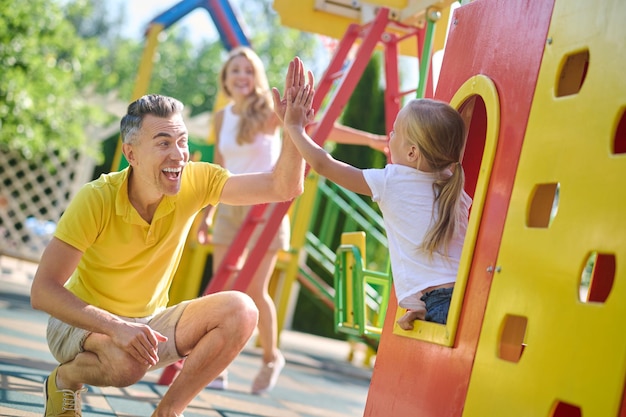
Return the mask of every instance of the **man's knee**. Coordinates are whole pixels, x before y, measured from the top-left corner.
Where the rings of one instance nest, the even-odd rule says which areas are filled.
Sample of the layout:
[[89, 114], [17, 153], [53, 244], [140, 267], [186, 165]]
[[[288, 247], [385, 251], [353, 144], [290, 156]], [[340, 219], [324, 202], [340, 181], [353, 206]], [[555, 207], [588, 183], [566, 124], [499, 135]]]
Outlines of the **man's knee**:
[[[244, 293], [237, 291], [224, 291], [194, 300], [187, 305], [176, 327], [176, 345], [178, 353], [183, 357], [188, 354], [205, 334], [213, 333], [213, 344], [232, 345], [241, 345], [246, 343], [256, 327], [258, 319], [258, 310], [252, 299]], [[213, 331], [219, 329], [218, 333]]]
[[84, 345], [85, 351], [79, 355], [94, 355], [99, 363], [99, 368], [102, 373], [103, 386], [124, 387], [129, 386], [141, 380], [148, 370], [149, 366], [138, 361], [129, 354], [115, 346], [108, 336], [93, 333], [86, 339]]
[[252, 327], [252, 331], [256, 326], [258, 319], [258, 310], [252, 298], [244, 293], [236, 291], [232, 291], [227, 294], [232, 298], [228, 303], [231, 308], [231, 313], [230, 317], [238, 322], [243, 327]]

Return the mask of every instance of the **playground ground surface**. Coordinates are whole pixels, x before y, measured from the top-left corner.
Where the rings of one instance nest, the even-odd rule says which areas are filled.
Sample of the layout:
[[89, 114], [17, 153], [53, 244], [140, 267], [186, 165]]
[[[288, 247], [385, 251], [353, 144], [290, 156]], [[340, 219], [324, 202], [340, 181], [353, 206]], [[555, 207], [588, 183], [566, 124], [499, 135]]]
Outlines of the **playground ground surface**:
[[[254, 337], [229, 368], [229, 385], [226, 391], [203, 389], [185, 411], [185, 417], [351, 417], [362, 416], [372, 371], [370, 367], [361, 366], [359, 352], [353, 362], [349, 362], [350, 345], [346, 342], [285, 330], [281, 334], [281, 350], [288, 361], [273, 392], [258, 396], [249, 393], [250, 385], [260, 365], [261, 350], [254, 345]], [[0, 416], [22, 417], [42, 416], [44, 411], [42, 388], [43, 381], [57, 364], [49, 352], [45, 340], [46, 314], [30, 308], [29, 290], [36, 265], [28, 262], [2, 256], [0, 260]], [[110, 388], [88, 387], [88, 392], [83, 395], [83, 417], [123, 416], [128, 417], [149, 417], [168, 387], [156, 384], [162, 372], [149, 373], [142, 381], [127, 388]]]

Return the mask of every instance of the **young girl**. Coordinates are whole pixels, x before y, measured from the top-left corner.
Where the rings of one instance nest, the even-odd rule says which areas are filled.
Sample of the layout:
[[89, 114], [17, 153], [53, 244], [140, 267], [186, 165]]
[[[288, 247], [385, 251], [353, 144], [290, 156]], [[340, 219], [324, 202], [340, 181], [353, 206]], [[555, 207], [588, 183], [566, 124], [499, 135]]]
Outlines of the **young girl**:
[[306, 133], [304, 127], [309, 117], [307, 113], [313, 95], [307, 88], [288, 92], [287, 109], [284, 119], [284, 127], [304, 158], [316, 172], [343, 187], [360, 194], [371, 196], [381, 209], [387, 234], [395, 289], [400, 307], [406, 308], [408, 312], [397, 322], [403, 330], [412, 330], [414, 320], [419, 319], [445, 324], [466, 232], [471, 199], [464, 190], [464, 174], [460, 161], [465, 146], [466, 132], [464, 122], [459, 113], [446, 103], [429, 99], [413, 99], [398, 113], [388, 145], [392, 162], [382, 169], [360, 169], [336, 160], [314, 142]]

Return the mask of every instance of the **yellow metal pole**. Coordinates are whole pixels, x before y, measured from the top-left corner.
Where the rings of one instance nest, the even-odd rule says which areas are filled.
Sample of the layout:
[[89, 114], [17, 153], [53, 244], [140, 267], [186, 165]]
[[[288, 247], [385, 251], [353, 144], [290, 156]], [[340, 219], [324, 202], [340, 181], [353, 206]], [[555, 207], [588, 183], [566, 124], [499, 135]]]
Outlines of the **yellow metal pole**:
[[[131, 98], [131, 102], [139, 98], [147, 92], [153, 68], [153, 58], [159, 42], [158, 35], [163, 31], [163, 25], [159, 24], [153, 24], [149, 27], [146, 39], [146, 43], [140, 64], [133, 92]], [[118, 170], [122, 169], [122, 155], [121, 138], [118, 142], [112, 165], [112, 170]]]
[[289, 304], [292, 286], [297, 278], [299, 266], [299, 252], [304, 246], [306, 239], [306, 234], [309, 228], [312, 213], [317, 192], [317, 187], [319, 176], [311, 170], [305, 180], [304, 193], [294, 202], [295, 206], [293, 212], [291, 242], [291, 251], [284, 275], [283, 284], [280, 290], [280, 297], [277, 304], [277, 318], [278, 338], [284, 325]]

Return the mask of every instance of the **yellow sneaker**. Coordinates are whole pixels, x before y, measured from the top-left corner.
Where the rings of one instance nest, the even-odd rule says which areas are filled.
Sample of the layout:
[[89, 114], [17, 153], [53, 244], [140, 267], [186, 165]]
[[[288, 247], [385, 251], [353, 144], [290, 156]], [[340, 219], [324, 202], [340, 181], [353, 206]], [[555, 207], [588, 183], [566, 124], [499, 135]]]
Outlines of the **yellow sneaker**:
[[56, 378], [58, 366], [44, 382], [44, 394], [45, 408], [44, 417], [82, 417], [81, 402], [81, 393], [87, 391], [86, 387], [76, 391], [67, 389], [59, 390], [56, 385]]

